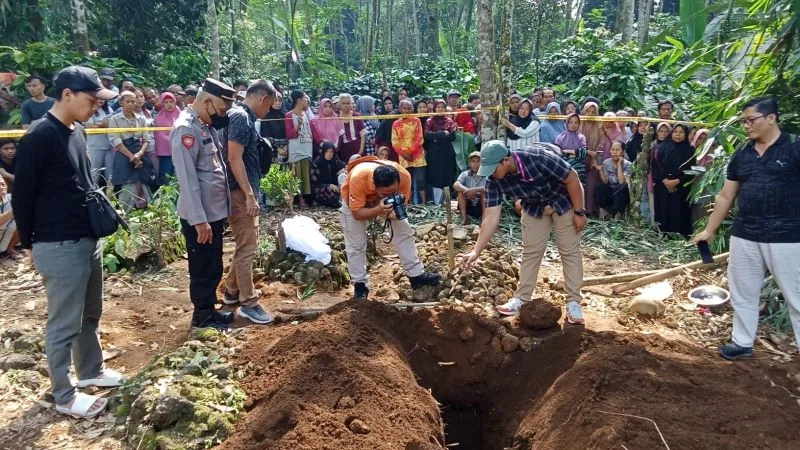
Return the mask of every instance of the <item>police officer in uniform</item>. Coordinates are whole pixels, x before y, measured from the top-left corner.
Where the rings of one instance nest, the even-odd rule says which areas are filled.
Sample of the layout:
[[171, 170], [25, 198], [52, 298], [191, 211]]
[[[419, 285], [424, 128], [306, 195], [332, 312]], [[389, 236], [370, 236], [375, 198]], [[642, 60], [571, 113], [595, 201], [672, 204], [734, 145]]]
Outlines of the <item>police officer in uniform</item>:
[[235, 95], [234, 89], [219, 81], [208, 78], [204, 83], [193, 104], [182, 111], [176, 120], [170, 133], [171, 152], [179, 187], [177, 211], [180, 218], [182, 232], [186, 240], [190, 280], [190, 296], [194, 309], [191, 326], [195, 328], [210, 327], [225, 330], [233, 319], [232, 312], [220, 313], [215, 308], [217, 301], [216, 291], [223, 273], [223, 224], [230, 211], [230, 198], [226, 169], [221, 151], [222, 147], [217, 132], [228, 125], [227, 111], [231, 108]]

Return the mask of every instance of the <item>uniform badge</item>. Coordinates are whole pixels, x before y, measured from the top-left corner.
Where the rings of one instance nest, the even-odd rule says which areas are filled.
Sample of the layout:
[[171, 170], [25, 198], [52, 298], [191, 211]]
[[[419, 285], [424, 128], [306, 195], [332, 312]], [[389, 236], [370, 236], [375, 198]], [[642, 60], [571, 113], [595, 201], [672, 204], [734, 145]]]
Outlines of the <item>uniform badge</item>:
[[190, 135], [186, 134], [188, 135], [183, 135], [181, 140], [182, 144], [186, 149], [190, 149], [194, 146], [195, 138], [193, 135]]
[[204, 136], [208, 136], [208, 132], [204, 131], [201, 131], [201, 136], [206, 137]]

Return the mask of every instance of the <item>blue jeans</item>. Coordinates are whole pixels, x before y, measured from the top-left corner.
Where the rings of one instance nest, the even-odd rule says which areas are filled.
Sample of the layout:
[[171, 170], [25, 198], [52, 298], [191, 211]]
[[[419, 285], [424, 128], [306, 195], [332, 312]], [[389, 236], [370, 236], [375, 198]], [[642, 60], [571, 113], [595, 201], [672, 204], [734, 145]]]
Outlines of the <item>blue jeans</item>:
[[158, 156], [159, 164], [159, 170], [158, 183], [161, 185], [166, 185], [168, 182], [168, 176], [175, 176], [175, 170], [173, 162], [171, 156]]

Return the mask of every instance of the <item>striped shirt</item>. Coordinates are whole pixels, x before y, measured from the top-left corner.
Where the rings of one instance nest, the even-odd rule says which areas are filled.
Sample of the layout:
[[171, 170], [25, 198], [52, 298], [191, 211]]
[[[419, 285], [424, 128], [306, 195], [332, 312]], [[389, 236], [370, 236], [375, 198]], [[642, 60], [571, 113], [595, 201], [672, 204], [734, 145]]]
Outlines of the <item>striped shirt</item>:
[[523, 211], [534, 217], [541, 217], [546, 206], [551, 206], [557, 214], [561, 215], [570, 210], [572, 206], [564, 182], [572, 171], [570, 165], [546, 146], [536, 145], [521, 151], [515, 151], [509, 152], [517, 169], [517, 174], [510, 174], [501, 179], [496, 179], [492, 176], [488, 177], [486, 185], [486, 208], [502, 205], [504, 193], [508, 197], [521, 199]]
[[517, 128], [516, 134], [520, 139], [507, 139], [509, 149], [513, 151], [516, 150], [521, 150], [532, 145], [540, 142], [539, 136], [540, 126], [540, 121], [533, 119], [527, 128]]
[[377, 120], [364, 120], [363, 122], [366, 130], [367, 130], [365, 146], [365, 155], [374, 155], [376, 150], [375, 142], [375, 138], [379, 123]]

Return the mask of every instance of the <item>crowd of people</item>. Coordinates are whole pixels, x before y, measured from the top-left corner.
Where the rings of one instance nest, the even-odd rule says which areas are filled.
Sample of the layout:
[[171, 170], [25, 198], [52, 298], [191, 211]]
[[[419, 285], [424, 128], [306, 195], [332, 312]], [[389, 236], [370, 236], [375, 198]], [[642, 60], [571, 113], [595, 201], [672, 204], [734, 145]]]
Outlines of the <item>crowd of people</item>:
[[[199, 86], [140, 89], [126, 79], [116, 89], [113, 71], [71, 66], [55, 74], [52, 103], [43, 94], [45, 81], [37, 77], [28, 82], [32, 104], [26, 107], [26, 132], [20, 141], [0, 140], [0, 242], [13, 255], [16, 244], [29, 253], [46, 286], [48, 306], [45, 347], [57, 411], [78, 417], [95, 417], [108, 405], [104, 398], [78, 392], [68, 373], [73, 360], [79, 386], [118, 386], [125, 377], [104, 366], [97, 331], [102, 309], [102, 244], [90, 220], [87, 199], [98, 183], [114, 186], [125, 209], [144, 207], [152, 192], [174, 175], [179, 188], [177, 210], [187, 247], [193, 328], [227, 329], [235, 314], [218, 308], [219, 302], [236, 307], [235, 313], [256, 324], [271, 324], [273, 315], [259, 304], [262, 294], [253, 284], [253, 263], [258, 243], [264, 158], [294, 172], [302, 184], [296, 198], [301, 207], [312, 203], [338, 209], [355, 299], [368, 299], [367, 221], [384, 220], [412, 290], [440, 283], [441, 275], [427, 271], [417, 254], [413, 231], [398, 205], [405, 202], [440, 203], [444, 187], [456, 191], [462, 223], [477, 219], [481, 228], [474, 249], [461, 258], [466, 268], [478, 261], [497, 229], [503, 202], [512, 201], [521, 217], [523, 239], [519, 286], [513, 297], [496, 309], [502, 315], [514, 315], [532, 298], [549, 235], [554, 232], [564, 271], [567, 321], [584, 324], [581, 290], [583, 275], [581, 237], [589, 216], [623, 218], [632, 198], [642, 198], [643, 213], [663, 230], [689, 236], [692, 230], [688, 188], [697, 152], [710, 134], [669, 120], [674, 106], [668, 101], [659, 102], [660, 125], [635, 120], [633, 111], [604, 112], [602, 122], [586, 118], [601, 116], [600, 102], [595, 98], [559, 103], [554, 89], [540, 89], [527, 98], [514, 93], [500, 123], [507, 128], [506, 139], [482, 142], [475, 131], [480, 129], [479, 99], [473, 95], [463, 104], [458, 90], [439, 98], [413, 100], [404, 89], [395, 97], [384, 91], [381, 99], [344, 93], [320, 101], [315, 109], [305, 91], [285, 92], [264, 79], [230, 85], [208, 78]], [[800, 269], [800, 241], [800, 182], [800, 154], [795, 138], [781, 131], [776, 100], [761, 97], [745, 104], [741, 121], [751, 141], [732, 157], [725, 184], [706, 228], [694, 240], [710, 241], [738, 196], [740, 209], [734, 221], [729, 270], [735, 316], [732, 342], [720, 348], [720, 355], [732, 359], [752, 355], [761, 283], [766, 269], [773, 273], [790, 305], [791, 320], [800, 346], [800, 298], [793, 287]], [[223, 235], [227, 222], [236, 244], [227, 276], [223, 282]], [[120, 128], [106, 134], [86, 135], [89, 127]], [[150, 126], [171, 128], [152, 132]], [[566, 120], [551, 116], [563, 112]], [[222, 282], [222, 300], [216, 293]]]

